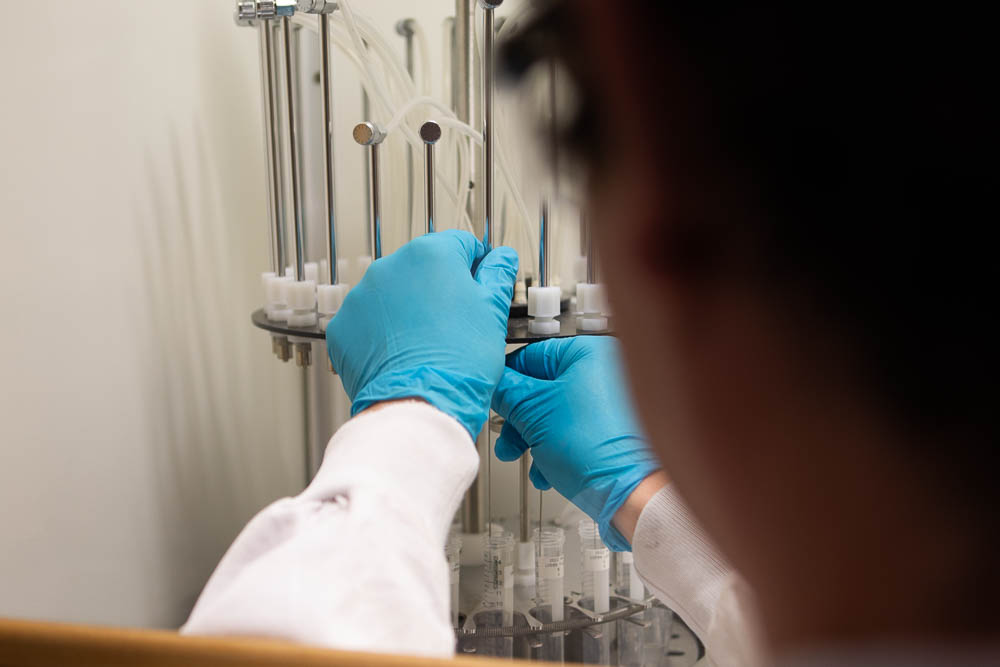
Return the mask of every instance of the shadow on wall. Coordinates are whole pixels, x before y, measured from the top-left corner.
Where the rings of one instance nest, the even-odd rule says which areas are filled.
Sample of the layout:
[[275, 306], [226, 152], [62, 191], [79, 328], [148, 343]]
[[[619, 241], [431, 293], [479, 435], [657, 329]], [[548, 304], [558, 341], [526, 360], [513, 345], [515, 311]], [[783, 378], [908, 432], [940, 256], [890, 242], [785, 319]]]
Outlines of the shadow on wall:
[[[172, 121], [167, 142], [169, 158], [147, 146], [143, 170], [147, 193], [136, 193], [135, 229], [142, 258], [145, 311], [134, 315], [145, 361], [143, 405], [147, 407], [156, 462], [155, 481], [163, 543], [161, 582], [150, 590], [162, 590], [163, 626], [176, 627], [183, 623], [212, 570], [244, 523], [269, 501], [301, 490], [303, 462], [299, 374], [273, 361], [267, 336], [251, 327], [248, 316], [258, 300], [259, 276], [266, 260], [265, 205], [259, 182], [245, 183], [249, 163], [261, 162], [259, 129], [252, 128], [256, 110], [239, 107], [234, 101], [257, 96], [227, 94], [220, 86], [202, 85], [202, 106], [189, 122]], [[256, 61], [242, 62], [210, 45], [210, 32], [200, 37], [205, 50], [204, 84], [227, 73], [219, 70], [256, 67]]]

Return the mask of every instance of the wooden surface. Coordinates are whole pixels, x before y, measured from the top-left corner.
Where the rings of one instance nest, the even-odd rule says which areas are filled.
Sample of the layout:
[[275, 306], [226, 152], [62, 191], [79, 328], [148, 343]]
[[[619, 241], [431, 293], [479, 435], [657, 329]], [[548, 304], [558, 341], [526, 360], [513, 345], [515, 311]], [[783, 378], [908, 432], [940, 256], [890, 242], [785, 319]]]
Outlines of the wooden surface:
[[400, 667], [407, 664], [422, 667], [489, 667], [499, 665], [501, 661], [482, 658], [457, 658], [445, 660], [337, 651], [307, 647], [291, 643], [260, 639], [187, 637], [169, 631], [139, 630], [0, 619], [0, 666], [61, 667], [65, 665], [113, 667], [122, 666], [163, 667], [177, 665], [215, 667], [244, 667], [361, 665], [365, 667]]

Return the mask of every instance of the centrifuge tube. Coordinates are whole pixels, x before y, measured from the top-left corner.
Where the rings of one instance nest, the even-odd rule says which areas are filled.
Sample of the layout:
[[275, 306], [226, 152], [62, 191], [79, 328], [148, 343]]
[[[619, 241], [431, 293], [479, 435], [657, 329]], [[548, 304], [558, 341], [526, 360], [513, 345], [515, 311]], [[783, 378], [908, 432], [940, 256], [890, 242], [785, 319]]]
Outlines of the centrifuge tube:
[[[533, 541], [536, 547], [537, 586], [537, 606], [533, 614], [544, 623], [564, 621], [564, 579], [565, 571], [564, 552], [565, 534], [562, 528], [554, 527], [539, 528], [533, 531]], [[563, 633], [557, 631], [546, 638], [542, 659], [561, 663], [564, 656], [564, 640]]]
[[[495, 532], [486, 538], [484, 549], [484, 584], [482, 605], [483, 611], [479, 613], [475, 619], [476, 628], [483, 626], [506, 627], [513, 625], [514, 596], [513, 591], [514, 579], [513, 564], [514, 540], [512, 534]], [[501, 657], [512, 657], [513, 649], [512, 637], [498, 637], [494, 638], [483, 638], [478, 644], [477, 654]]]
[[453, 626], [457, 628], [459, 624], [459, 605], [460, 575], [462, 540], [458, 535], [451, 535], [446, 546], [446, 556], [450, 574], [450, 593], [451, 615]]
[[579, 533], [581, 542], [583, 599], [580, 604], [596, 613], [600, 614], [608, 612], [610, 607], [610, 551], [601, 541], [597, 524], [590, 520], [581, 520], [579, 524]]
[[[578, 530], [581, 542], [582, 574], [582, 598], [579, 605], [599, 615], [607, 613], [610, 609], [610, 552], [601, 540], [597, 524], [590, 519], [580, 521]], [[583, 662], [587, 664], [610, 664], [611, 633], [615, 624], [602, 624], [591, 628], [585, 634], [583, 646]]]
[[[617, 621], [617, 664], [622, 667], [638, 667], [644, 664], [646, 634], [650, 621], [644, 617], [648, 612], [644, 611], [635, 617]], [[615, 587], [617, 594], [636, 602], [644, 600], [644, 587], [635, 569], [632, 552], [615, 553]]]
[[634, 558], [632, 552], [621, 552], [616, 554], [617, 558], [616, 575], [616, 590], [618, 594], [634, 601], [642, 601], [645, 596], [645, 590], [634, 564]]

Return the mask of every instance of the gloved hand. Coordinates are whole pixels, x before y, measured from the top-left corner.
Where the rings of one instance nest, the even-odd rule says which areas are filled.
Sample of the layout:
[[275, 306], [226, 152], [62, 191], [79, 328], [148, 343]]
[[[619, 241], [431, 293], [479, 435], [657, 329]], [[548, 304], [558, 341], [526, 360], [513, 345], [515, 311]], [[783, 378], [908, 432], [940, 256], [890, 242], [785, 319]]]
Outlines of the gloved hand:
[[503, 372], [508, 315], [519, 260], [514, 249], [499, 246], [487, 254], [484, 245], [468, 232], [450, 230], [418, 237], [392, 254], [373, 263], [328, 325], [326, 341], [330, 358], [352, 403], [352, 416], [379, 401], [419, 397], [457, 419], [475, 439], [487, 417], [490, 397]]
[[499, 460], [514, 461], [530, 447], [533, 460], [529, 475], [535, 487], [543, 490], [553, 487], [598, 523], [602, 539], [614, 551], [628, 551], [631, 547], [611, 522], [615, 514], [639, 483], [662, 466], [644, 442], [628, 400], [620, 365], [618, 342], [610, 337], [587, 336], [548, 340], [521, 348], [507, 357], [507, 368], [493, 396], [492, 408], [506, 420], [495, 446]]

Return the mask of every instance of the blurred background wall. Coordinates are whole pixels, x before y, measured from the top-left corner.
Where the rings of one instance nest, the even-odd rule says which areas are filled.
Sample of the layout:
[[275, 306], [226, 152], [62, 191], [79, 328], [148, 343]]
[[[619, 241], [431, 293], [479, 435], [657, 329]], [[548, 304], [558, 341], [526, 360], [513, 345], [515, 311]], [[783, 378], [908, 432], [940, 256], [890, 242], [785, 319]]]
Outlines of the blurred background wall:
[[[0, 31], [0, 252], [0, 616], [152, 627], [179, 627], [217, 562], [247, 520], [271, 500], [300, 491], [305, 482], [306, 420], [303, 372], [273, 359], [267, 335], [251, 327], [248, 316], [260, 303], [259, 272], [269, 269], [256, 31], [232, 24], [232, 0], [172, 0], [165, 2], [96, 0], [86, 3], [5, 2]], [[338, 199], [341, 250], [350, 258], [366, 253], [364, 151], [350, 140], [351, 127], [362, 119], [358, 78], [344, 66], [335, 73]], [[404, 41], [393, 30], [397, 18], [415, 17], [426, 31], [433, 73], [442, 72], [442, 21], [454, 12], [454, 0], [354, 2], [377, 22], [402, 54]], [[321, 374], [310, 380], [313, 448], [319, 450], [346, 414], [347, 405], [336, 378], [326, 373], [322, 348], [315, 349]], [[306, 145], [306, 192], [313, 260], [323, 254], [320, 145]], [[493, 462], [494, 507], [500, 515], [514, 516], [517, 465]], [[310, 88], [316, 60], [302, 60], [306, 124], [319, 128], [318, 88]], [[564, 504], [546, 499], [546, 514], [556, 514]], [[315, 52], [314, 36], [306, 35], [302, 51]], [[434, 93], [443, 93], [446, 80], [434, 80]]]
[[268, 501], [299, 490], [304, 479], [299, 373], [272, 360], [268, 338], [248, 325], [249, 314], [259, 301], [259, 272], [267, 268], [256, 33], [234, 27], [229, 0], [95, 1], [84, 3], [5, 2], [0, 38], [2, 104], [0, 130], [0, 308], [0, 615], [143, 626], [179, 626], [218, 559], [247, 519]]

